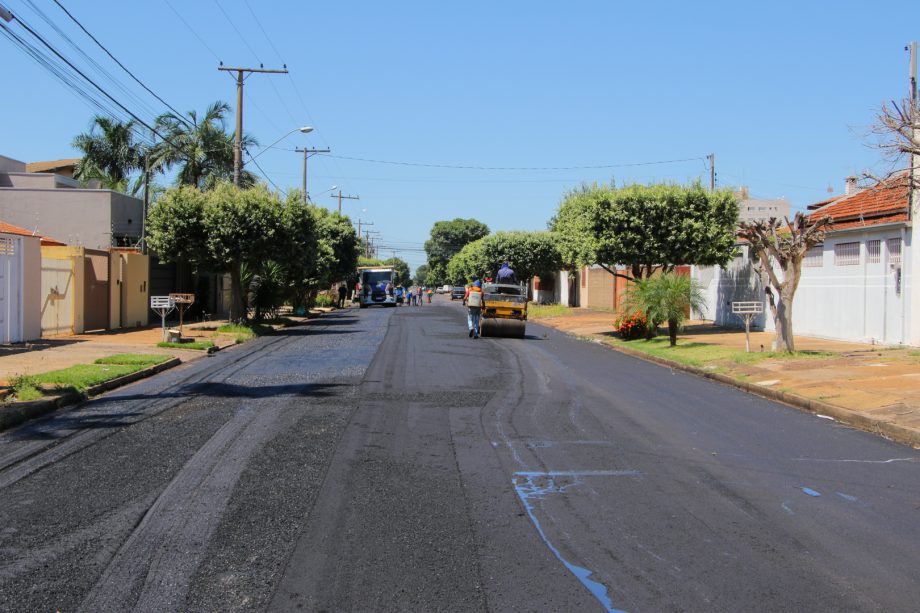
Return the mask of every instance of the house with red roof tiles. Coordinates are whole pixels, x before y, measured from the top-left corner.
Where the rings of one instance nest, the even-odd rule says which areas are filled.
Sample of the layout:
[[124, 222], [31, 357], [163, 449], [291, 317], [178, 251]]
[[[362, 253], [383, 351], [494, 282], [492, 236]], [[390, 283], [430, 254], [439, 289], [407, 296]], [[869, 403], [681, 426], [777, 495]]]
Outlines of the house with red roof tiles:
[[41, 334], [41, 237], [28, 230], [0, 221], [0, 343], [4, 344], [39, 339]]
[[[801, 279], [794, 299], [792, 320], [795, 334], [824, 338], [891, 345], [905, 344], [920, 345], [920, 329], [911, 334], [911, 243], [910, 190], [906, 174], [901, 174], [870, 188], [857, 189], [854, 178], [848, 178], [846, 194], [808, 205], [808, 215], [814, 219], [830, 217], [833, 222], [823, 244], [813, 247], [804, 258]], [[706, 313], [694, 314], [725, 326], [741, 326], [742, 322], [732, 311], [731, 303], [737, 301], [764, 301], [764, 313], [753, 320], [752, 327], [772, 331], [773, 323], [764, 295], [764, 282], [759, 276], [746, 244], [739, 242], [737, 256], [725, 270], [714, 267], [694, 267], [692, 275], [702, 283], [706, 291], [708, 308]]]

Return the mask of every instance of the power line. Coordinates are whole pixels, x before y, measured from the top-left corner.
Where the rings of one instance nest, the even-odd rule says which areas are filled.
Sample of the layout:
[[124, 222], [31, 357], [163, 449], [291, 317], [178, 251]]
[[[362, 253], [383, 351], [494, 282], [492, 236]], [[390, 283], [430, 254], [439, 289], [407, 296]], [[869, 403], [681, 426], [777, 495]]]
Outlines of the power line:
[[580, 170], [589, 170], [656, 165], [679, 163], [699, 160], [704, 158], [699, 157], [630, 163], [606, 164], [560, 167], [500, 167], [469, 165], [458, 165], [381, 160], [337, 155], [329, 155], [328, 157], [339, 159], [372, 163], [406, 166], [469, 170], [516, 171], [557, 171]]
[[53, 0], [70, 19], [120, 67], [136, 82], [155, 98], [169, 109], [184, 123], [191, 128], [192, 124], [183, 118], [182, 114], [164, 100], [139, 79], [112, 54], [99, 40], [84, 27], [82, 23], [78, 20], [57, 0]]
[[219, 61], [221, 59], [217, 53], [209, 46], [197, 32], [181, 15], [168, 0], [163, 0], [186, 27], [211, 54]]
[[[57, 57], [66, 64], [101, 93], [152, 133], [158, 135], [162, 140], [167, 140], [155, 130], [155, 129], [116, 99], [104, 89], [66, 58], [30, 27], [21, 20], [16, 18], [23, 27], [34, 37], [38, 40]], [[3, 29], [9, 30], [4, 24]]]

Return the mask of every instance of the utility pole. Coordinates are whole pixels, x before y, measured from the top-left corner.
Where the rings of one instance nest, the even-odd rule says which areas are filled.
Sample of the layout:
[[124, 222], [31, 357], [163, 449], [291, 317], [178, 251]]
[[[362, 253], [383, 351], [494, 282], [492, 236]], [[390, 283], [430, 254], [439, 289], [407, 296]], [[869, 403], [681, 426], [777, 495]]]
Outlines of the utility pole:
[[338, 198], [338, 213], [341, 214], [342, 200], [347, 199], [360, 200], [359, 196], [345, 195], [344, 197], [341, 190], [339, 190], [337, 194], [330, 194], [330, 197]]
[[224, 67], [222, 61], [219, 66], [218, 70], [222, 71], [237, 72], [237, 96], [236, 119], [236, 128], [234, 144], [234, 184], [239, 187], [242, 168], [243, 102], [243, 95], [244, 73], [289, 73], [285, 65], [283, 69], [265, 69], [261, 66], [257, 68]]
[[301, 149], [296, 147], [294, 151], [303, 153], [303, 200], [306, 205], [308, 201], [307, 190], [307, 178], [308, 174], [307, 172], [308, 158], [310, 154], [323, 153], [330, 153], [331, 149], [319, 149], [313, 148], [309, 149], [305, 148]]
[[360, 241], [360, 238], [362, 234], [362, 224], [365, 226], [369, 226], [376, 225], [372, 222], [363, 222], [360, 218], [357, 223], [358, 227], [357, 235], [358, 235]]
[[379, 232], [373, 231], [365, 231], [366, 241], [365, 240], [366, 250], [366, 257], [371, 258], [376, 256], [375, 250], [372, 245], [370, 241], [370, 233], [379, 234]]
[[712, 193], [715, 189], [716, 176], [715, 169], [715, 155], [716, 154], [712, 153], [706, 156], [709, 161], [710, 165], [710, 190]]

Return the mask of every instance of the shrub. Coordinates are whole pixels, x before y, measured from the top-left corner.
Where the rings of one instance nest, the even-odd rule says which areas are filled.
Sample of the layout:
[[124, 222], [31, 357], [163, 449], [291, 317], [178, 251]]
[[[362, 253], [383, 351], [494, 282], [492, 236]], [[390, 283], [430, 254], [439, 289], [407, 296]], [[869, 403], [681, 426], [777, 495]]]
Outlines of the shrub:
[[318, 295], [315, 302], [315, 306], [320, 307], [331, 307], [335, 305], [335, 301], [331, 295], [324, 293]]
[[619, 316], [615, 322], [614, 326], [616, 330], [624, 340], [632, 340], [645, 337], [648, 326], [647, 318], [640, 312], [633, 313], [625, 313]]

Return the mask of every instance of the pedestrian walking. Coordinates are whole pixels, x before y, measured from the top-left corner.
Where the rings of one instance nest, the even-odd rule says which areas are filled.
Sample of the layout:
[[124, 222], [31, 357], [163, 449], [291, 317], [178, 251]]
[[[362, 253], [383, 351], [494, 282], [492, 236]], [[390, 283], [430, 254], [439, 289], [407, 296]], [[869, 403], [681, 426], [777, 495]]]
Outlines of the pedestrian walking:
[[338, 305], [337, 305], [339, 309], [345, 309], [345, 301], [347, 293], [347, 286], [343, 281], [338, 288]]
[[481, 282], [477, 279], [468, 289], [465, 296], [464, 301], [468, 309], [468, 319], [469, 337], [478, 339], [480, 334], [480, 323], [482, 300]]

